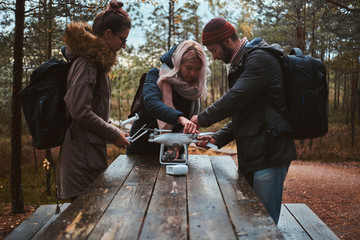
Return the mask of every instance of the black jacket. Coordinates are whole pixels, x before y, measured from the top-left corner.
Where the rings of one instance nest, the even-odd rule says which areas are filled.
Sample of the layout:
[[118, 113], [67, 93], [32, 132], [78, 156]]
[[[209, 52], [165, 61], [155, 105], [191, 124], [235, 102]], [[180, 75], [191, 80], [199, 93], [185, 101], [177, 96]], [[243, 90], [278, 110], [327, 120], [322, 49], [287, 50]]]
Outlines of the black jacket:
[[[284, 119], [276, 109], [281, 109], [285, 108], [285, 99], [281, 68], [276, 58], [270, 52], [261, 48], [270, 48], [273, 52], [283, 53], [279, 45], [269, 45], [264, 41], [258, 38], [247, 44], [244, 56], [241, 62], [229, 71], [228, 78], [230, 90], [217, 101], [199, 114], [198, 119], [200, 126], [205, 127], [231, 116], [231, 121], [214, 135], [219, 147], [223, 146], [235, 139], [237, 146], [239, 169], [242, 173], [247, 173], [275, 166], [296, 159], [296, 151], [293, 139], [291, 136], [291, 127]], [[254, 51], [253, 47], [260, 48]]]

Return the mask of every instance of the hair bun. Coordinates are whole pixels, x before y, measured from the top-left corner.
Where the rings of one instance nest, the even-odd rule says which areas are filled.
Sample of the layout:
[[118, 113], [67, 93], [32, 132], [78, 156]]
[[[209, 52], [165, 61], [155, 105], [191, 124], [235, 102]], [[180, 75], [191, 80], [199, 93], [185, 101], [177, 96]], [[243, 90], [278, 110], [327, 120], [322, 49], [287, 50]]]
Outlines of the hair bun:
[[127, 16], [128, 16], [128, 13], [123, 9], [122, 8], [124, 4], [122, 3], [124, 2], [113, 0], [111, 0], [111, 1], [107, 7], [105, 11], [110, 12], [108, 11], [113, 12], [120, 15]]
[[109, 4], [109, 9], [114, 10], [118, 9], [123, 7], [124, 4], [122, 3], [124, 2], [112, 0]]

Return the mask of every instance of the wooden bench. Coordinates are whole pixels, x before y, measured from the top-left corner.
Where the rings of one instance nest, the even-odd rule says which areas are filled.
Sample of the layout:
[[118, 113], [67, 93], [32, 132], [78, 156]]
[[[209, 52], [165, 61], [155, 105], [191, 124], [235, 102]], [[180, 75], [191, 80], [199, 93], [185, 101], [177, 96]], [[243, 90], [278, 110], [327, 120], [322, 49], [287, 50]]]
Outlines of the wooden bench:
[[278, 227], [283, 235], [285, 239], [292, 239], [305, 240], [309, 239], [320, 240], [320, 239], [327, 240], [339, 239], [323, 221], [305, 204], [283, 204], [281, 210], [280, 218], [279, 220]]
[[[47, 205], [42, 205], [38, 208], [36, 210], [32, 215], [23, 222], [15, 229], [4, 239], [8, 240], [25, 240], [35, 238], [52, 222], [61, 214], [55, 214], [56, 208], [56, 204], [45, 204]], [[62, 212], [71, 204], [69, 203], [59, 204], [61, 212]]]

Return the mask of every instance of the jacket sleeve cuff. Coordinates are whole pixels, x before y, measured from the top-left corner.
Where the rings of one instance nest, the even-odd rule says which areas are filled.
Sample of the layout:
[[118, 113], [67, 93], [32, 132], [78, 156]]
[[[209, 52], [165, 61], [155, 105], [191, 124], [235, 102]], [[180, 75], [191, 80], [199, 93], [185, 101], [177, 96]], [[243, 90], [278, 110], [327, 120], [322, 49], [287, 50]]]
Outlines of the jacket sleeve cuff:
[[229, 143], [235, 139], [233, 133], [233, 125], [231, 121], [227, 124], [221, 129], [214, 134], [213, 137], [216, 141], [218, 147], [221, 148]]

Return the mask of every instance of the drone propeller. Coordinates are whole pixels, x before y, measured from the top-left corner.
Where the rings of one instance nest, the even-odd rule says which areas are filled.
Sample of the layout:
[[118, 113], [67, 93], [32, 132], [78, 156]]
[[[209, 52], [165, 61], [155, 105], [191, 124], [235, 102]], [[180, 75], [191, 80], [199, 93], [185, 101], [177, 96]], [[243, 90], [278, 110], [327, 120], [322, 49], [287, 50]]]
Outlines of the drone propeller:
[[168, 129], [156, 129], [155, 127], [154, 131], [161, 132], [172, 132], [172, 130]]
[[[135, 142], [135, 141], [149, 131], [144, 128], [146, 125], [146, 124], [144, 125], [134, 134], [130, 137], [125, 138], [130, 142]], [[143, 132], [140, 134], [139, 134], [142, 130]]]
[[156, 132], [160, 132], [158, 133], [163, 132], [172, 132], [172, 130], [170, 129], [164, 129], [150, 128], [144, 128], [143, 130], [153, 131]]
[[215, 132], [202, 132], [204, 133], [199, 133], [198, 136], [211, 135], [215, 134], [213, 133]]

